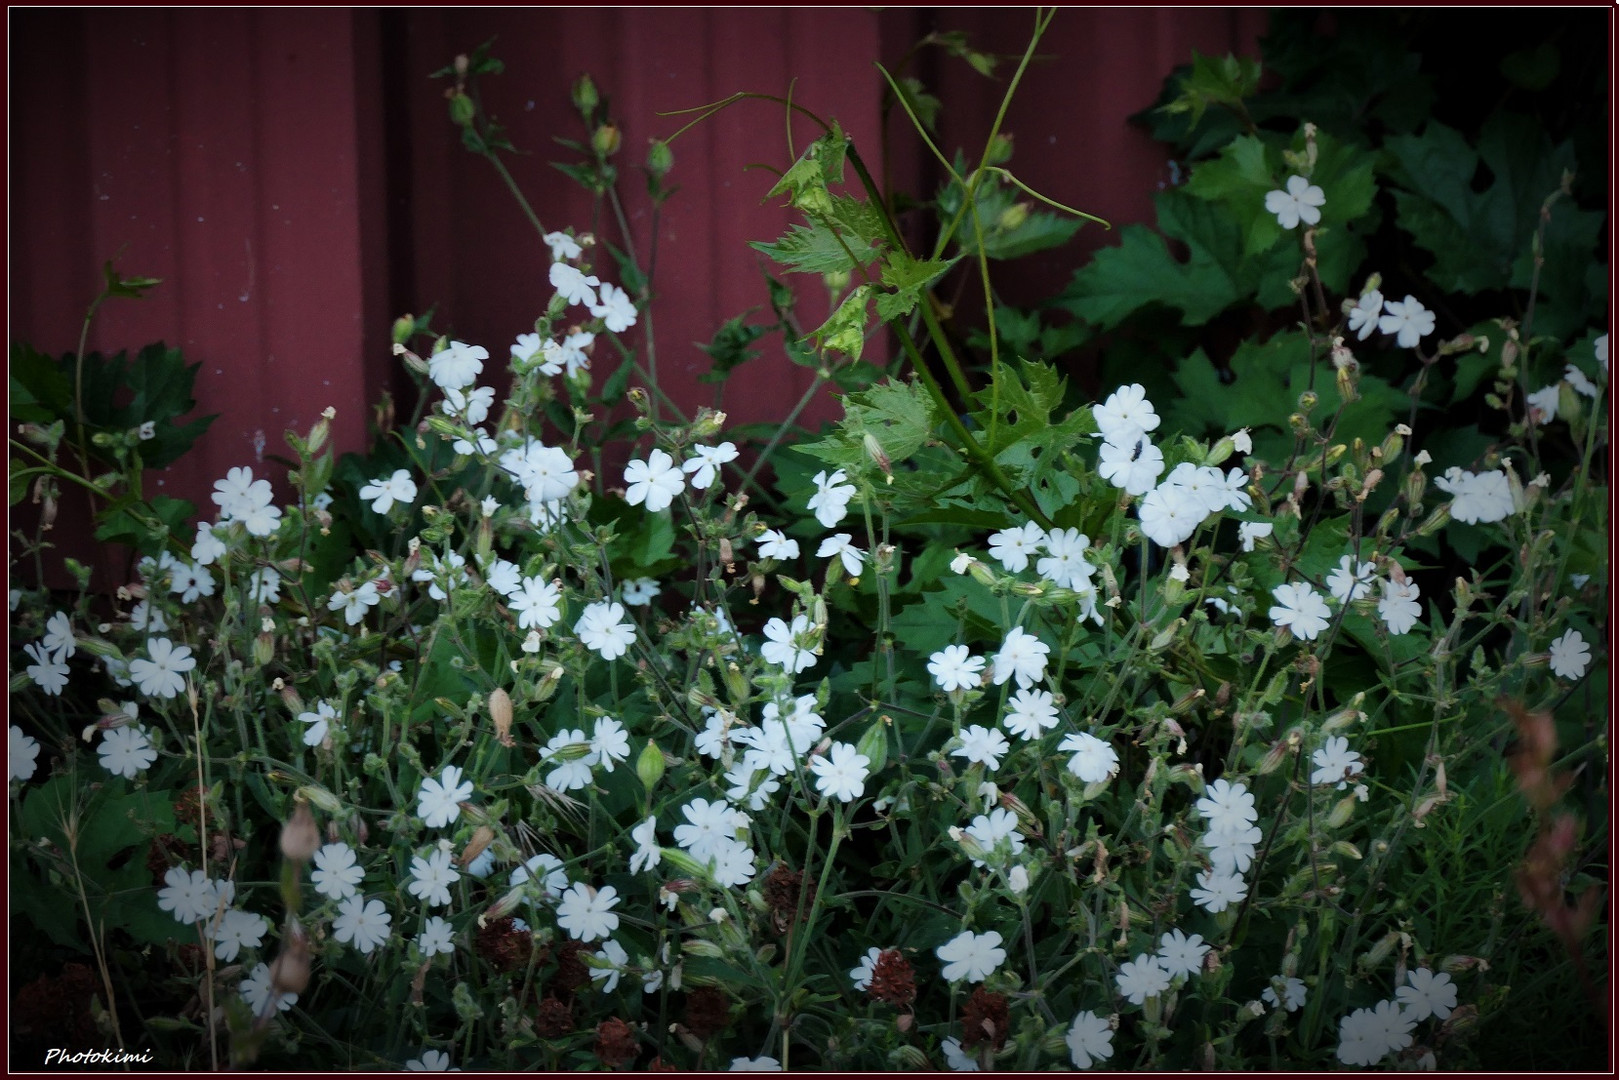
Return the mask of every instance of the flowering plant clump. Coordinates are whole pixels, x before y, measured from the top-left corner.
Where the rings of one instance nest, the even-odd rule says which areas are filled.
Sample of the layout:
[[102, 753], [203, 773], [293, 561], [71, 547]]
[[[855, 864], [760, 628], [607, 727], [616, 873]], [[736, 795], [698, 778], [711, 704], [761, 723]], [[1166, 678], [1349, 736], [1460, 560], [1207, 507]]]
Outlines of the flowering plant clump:
[[[788, 268], [844, 277], [828, 323], [792, 345], [846, 381], [843, 419], [812, 439], [752, 445], [712, 409], [684, 415], [622, 337], [641, 330], [650, 286], [631, 251], [609, 266], [598, 239], [571, 228], [543, 232], [548, 306], [511, 348], [451, 340], [406, 316], [395, 349], [424, 396], [422, 419], [362, 458], [333, 459], [328, 418], [286, 438], [298, 466], [288, 477], [237, 466], [216, 484], [216, 512], [159, 520], [112, 596], [13, 589], [13, 911], [57, 947], [91, 956], [109, 1029], [233, 1063], [356, 1068], [910, 1069], [1468, 1067], [1528, 965], [1564, 965], [1595, 990], [1587, 953], [1598, 905], [1567, 814], [1569, 754], [1601, 785], [1607, 563], [1575, 527], [1606, 502], [1605, 413], [1561, 411], [1555, 429], [1513, 392], [1521, 364], [1572, 363], [1604, 398], [1594, 321], [1549, 338], [1518, 334], [1511, 358], [1412, 295], [1396, 303], [1328, 281], [1314, 246], [1367, 210], [1372, 169], [1311, 125], [1248, 147], [1237, 213], [1300, 284], [1291, 381], [1208, 434], [1191, 406], [1129, 379], [1086, 401], [1053, 365], [996, 349], [970, 374], [935, 321], [931, 284], [1030, 225], [1014, 214], [963, 223], [1009, 193], [1003, 142], [938, 197], [943, 233], [932, 255], [908, 251], [878, 191], [844, 192], [845, 168], [870, 175], [843, 131], [830, 123], [775, 187], [807, 220], [765, 251]], [[1477, 452], [1424, 444], [1421, 418], [1454, 391], [1428, 372], [1486, 355], [1506, 424]], [[466, 84], [500, 69], [482, 50], [445, 70], [466, 144], [493, 157], [502, 143]], [[574, 95], [593, 136], [575, 175], [610, 200], [617, 138], [588, 79]], [[1389, 379], [1361, 368], [1345, 343], [1378, 333], [1412, 370]], [[903, 346], [886, 372], [860, 359], [873, 319]], [[659, 203], [673, 152], [657, 143], [647, 169]], [[592, 411], [622, 400], [638, 418], [613, 430]], [[478, 385], [509, 352], [509, 389]], [[150, 979], [139, 1011], [119, 986]], [[1547, 827], [1520, 823], [1521, 791]]]

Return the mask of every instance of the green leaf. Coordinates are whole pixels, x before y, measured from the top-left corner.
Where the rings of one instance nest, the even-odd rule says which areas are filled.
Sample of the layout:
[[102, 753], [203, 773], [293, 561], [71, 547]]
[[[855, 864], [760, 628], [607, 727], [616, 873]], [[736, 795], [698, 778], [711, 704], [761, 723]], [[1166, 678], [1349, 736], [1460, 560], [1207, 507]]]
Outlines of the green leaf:
[[1191, 68], [1180, 80], [1180, 95], [1163, 107], [1163, 111], [1171, 115], [1183, 113], [1189, 114], [1191, 126], [1195, 128], [1210, 105], [1236, 106], [1257, 90], [1261, 69], [1258, 61], [1229, 55], [1219, 58], [1203, 56], [1194, 50]]
[[711, 342], [699, 347], [712, 358], [713, 363], [709, 371], [698, 376], [698, 382], [720, 383], [725, 381], [732, 370], [759, 354], [749, 346], [768, 332], [770, 328], [747, 324], [743, 321], [751, 311], [727, 320], [716, 332]]
[[763, 253], [794, 272], [825, 274], [849, 272], [874, 260], [879, 254], [873, 246], [851, 235], [841, 234], [824, 224], [814, 221], [808, 225], [791, 225], [784, 236], [774, 243], [750, 242], [749, 246]]
[[902, 251], [892, 251], [885, 257], [881, 273], [883, 283], [896, 291], [877, 295], [876, 310], [879, 319], [884, 322], [908, 314], [918, 302], [921, 292], [956, 263], [962, 256], [946, 260], [919, 260]]
[[868, 317], [867, 311], [872, 289], [871, 285], [862, 285], [853, 289], [826, 321], [810, 335], [818, 342], [820, 349], [839, 351], [857, 361], [862, 354], [865, 341], [865, 328]]

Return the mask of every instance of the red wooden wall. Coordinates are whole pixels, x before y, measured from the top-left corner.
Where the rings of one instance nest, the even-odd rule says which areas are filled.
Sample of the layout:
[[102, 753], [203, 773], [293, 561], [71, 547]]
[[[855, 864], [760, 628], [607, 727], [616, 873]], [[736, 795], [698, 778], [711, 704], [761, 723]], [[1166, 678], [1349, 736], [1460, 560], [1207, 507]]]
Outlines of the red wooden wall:
[[[507, 73], [485, 81], [487, 103], [525, 153], [509, 166], [548, 227], [590, 228], [590, 199], [547, 162], [570, 157], [551, 137], [583, 137], [567, 90], [586, 71], [609, 98], [624, 139], [620, 160], [633, 239], [644, 259], [654, 235], [638, 172], [649, 138], [671, 135], [687, 118], [658, 115], [749, 90], [785, 95], [841, 122], [869, 158], [880, 154], [878, 57], [892, 63], [928, 28], [964, 29], [978, 48], [1015, 57], [1026, 43], [1033, 12], [1016, 9], [104, 9], [12, 9], [10, 337], [53, 353], [72, 350], [103, 261], [165, 280], [147, 299], [107, 304], [92, 331], [90, 347], [112, 351], [163, 339], [202, 363], [201, 411], [221, 414], [207, 438], [156, 482], [208, 509], [212, 480], [280, 449], [283, 428], [307, 428], [325, 406], [336, 406], [338, 448], [362, 449], [370, 407], [385, 388], [403, 388], [387, 345], [392, 317], [438, 304], [436, 324], [503, 357], [547, 301], [546, 253], [493, 170], [461, 149], [433, 71], [492, 36]], [[1152, 101], [1169, 69], [1199, 52], [1255, 54], [1263, 13], [1222, 9], [1065, 10], [1059, 14], [1008, 116], [1018, 175], [1051, 197], [1122, 223], [1151, 219], [1150, 195], [1167, 175], [1165, 151], [1123, 120]], [[654, 312], [660, 378], [686, 407], [712, 402], [712, 388], [695, 383], [708, 360], [697, 348], [723, 320], [766, 299], [757, 256], [745, 245], [779, 235], [789, 217], [763, 198], [774, 177], [749, 165], [788, 163], [782, 110], [754, 101], [736, 106], [683, 135], [674, 146], [676, 194], [658, 223]], [[933, 58], [923, 73], [945, 99], [942, 146], [979, 150], [1001, 91], [958, 62]], [[782, 417], [812, 377], [776, 356], [739, 370], [722, 403], [735, 423]], [[1107, 233], [1088, 226], [1067, 249], [996, 268], [996, 284], [1015, 302], [1055, 289]], [[892, 174], [922, 192], [938, 183], [929, 162], [900, 129], [891, 137]], [[801, 316], [812, 327], [826, 310], [817, 282], [807, 283]], [[811, 420], [837, 415], [829, 394], [809, 413]], [[809, 123], [794, 122], [795, 148], [815, 135]]]

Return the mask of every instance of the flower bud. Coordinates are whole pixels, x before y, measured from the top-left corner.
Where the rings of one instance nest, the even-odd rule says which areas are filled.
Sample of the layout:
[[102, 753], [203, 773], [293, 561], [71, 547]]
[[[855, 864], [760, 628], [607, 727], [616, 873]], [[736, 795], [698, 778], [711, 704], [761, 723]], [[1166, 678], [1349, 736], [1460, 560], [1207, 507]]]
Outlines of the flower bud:
[[996, 223], [998, 229], [1004, 231], [1010, 231], [1018, 228], [1026, 222], [1030, 212], [1028, 204], [1023, 202], [1016, 202], [1006, 208], [999, 216]]
[[893, 722], [889, 716], [883, 715], [873, 722], [857, 742], [857, 753], [868, 759], [869, 767], [868, 776], [876, 776], [886, 764], [888, 755], [888, 746], [887, 727]]
[[489, 713], [495, 729], [496, 737], [502, 746], [509, 748], [515, 745], [510, 733], [514, 713], [512, 700], [508, 692], [503, 688], [498, 687], [490, 693], [488, 704]]
[[295, 796], [293, 814], [284, 824], [280, 836], [280, 847], [283, 857], [295, 863], [306, 863], [320, 846], [320, 831], [307, 801]]
[[282, 947], [269, 969], [269, 979], [272, 990], [282, 995], [299, 994], [306, 990], [310, 981], [311, 960], [308, 937], [298, 922], [294, 919], [283, 936]]
[[295, 798], [312, 803], [317, 807], [330, 814], [339, 814], [342, 810], [342, 804], [335, 795], [323, 788], [315, 785], [305, 785], [298, 788], [295, 792]]
[[463, 867], [469, 866], [493, 841], [495, 837], [495, 830], [489, 826], [483, 825], [476, 828], [472, 837], [464, 849], [458, 860], [459, 864]]
[[672, 167], [672, 152], [666, 142], [654, 139], [651, 143], [647, 159], [647, 170], [655, 178], [661, 178], [669, 172]]
[[636, 761], [635, 772], [646, 790], [650, 792], [655, 788], [666, 772], [666, 757], [654, 741], [649, 739], [646, 745]]
[[574, 84], [571, 91], [572, 100], [577, 109], [588, 118], [598, 105], [600, 100], [598, 92], [592, 80], [588, 74], [583, 74]]
[[607, 121], [596, 128], [591, 137], [591, 147], [601, 157], [610, 157], [620, 149], [622, 140], [621, 134], [616, 124], [611, 121]]
[[449, 112], [452, 123], [462, 127], [470, 125], [476, 113], [476, 105], [464, 91], [457, 89], [452, 89], [446, 93], [449, 100]]
[[1303, 413], [1307, 414], [1315, 408], [1319, 400], [1318, 395], [1313, 391], [1307, 390], [1300, 394], [1298, 400], [1298, 407]]

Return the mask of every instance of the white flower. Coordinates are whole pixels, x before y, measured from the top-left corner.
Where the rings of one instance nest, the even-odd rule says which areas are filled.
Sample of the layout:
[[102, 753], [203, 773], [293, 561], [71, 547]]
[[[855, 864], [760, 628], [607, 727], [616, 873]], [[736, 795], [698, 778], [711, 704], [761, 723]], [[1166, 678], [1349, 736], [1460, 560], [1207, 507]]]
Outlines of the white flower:
[[531, 362], [542, 350], [542, 339], [537, 332], [519, 334], [515, 342], [510, 348], [510, 356], [514, 366], [521, 367]]
[[1512, 513], [1514, 508], [1507, 475], [1499, 469], [1477, 474], [1452, 467], [1442, 476], [1435, 478], [1434, 485], [1454, 496], [1449, 510], [1452, 518], [1467, 524], [1498, 522]]
[[[992, 851], [1000, 840], [1008, 840], [1010, 853], [1014, 857], [1024, 852], [1025, 843], [1018, 829], [1018, 820], [1013, 811], [998, 807], [988, 813], [976, 816], [963, 832], [971, 836], [987, 852]], [[973, 866], [984, 866], [986, 861], [980, 857], [973, 860]]]
[[365, 876], [364, 870], [357, 863], [355, 852], [347, 843], [335, 842], [323, 845], [315, 854], [313, 860], [315, 869], [311, 875], [311, 883], [317, 891], [335, 900], [342, 900], [354, 895]]
[[179, 595], [183, 603], [192, 603], [200, 597], [213, 596], [215, 589], [215, 581], [211, 573], [204, 567], [194, 564], [178, 564], [174, 567], [170, 592]]
[[1331, 610], [1308, 582], [1280, 584], [1271, 590], [1277, 603], [1269, 609], [1269, 616], [1276, 625], [1288, 627], [1295, 636], [1313, 641], [1329, 624]]
[[575, 239], [567, 234], [559, 231], [553, 231], [544, 234], [542, 239], [549, 246], [553, 261], [564, 261], [577, 259], [582, 253], [582, 249]]
[[1560, 390], [1560, 383], [1551, 383], [1536, 391], [1527, 395], [1526, 403], [1530, 408], [1530, 417], [1537, 426], [1546, 424], [1556, 419], [1558, 413]]
[[97, 750], [102, 766], [110, 773], [132, 780], [137, 773], [148, 768], [156, 761], [157, 753], [144, 731], [139, 728], [125, 726], [107, 730]]
[[619, 903], [616, 890], [609, 885], [597, 890], [583, 883], [574, 883], [562, 896], [556, 909], [556, 920], [559, 927], [567, 932], [572, 939], [588, 942], [608, 937], [619, 926], [619, 916], [610, 910]]
[[469, 391], [463, 390], [446, 390], [442, 408], [447, 415], [458, 416], [468, 425], [479, 425], [487, 419], [494, 401], [495, 391], [493, 387], [475, 387]]
[[840, 557], [846, 573], [852, 578], [858, 577], [863, 565], [865, 555], [863, 551], [850, 543], [851, 533], [838, 533], [823, 540], [817, 552], [817, 557], [831, 558]]
[[1037, 571], [1041, 576], [1064, 588], [1080, 591], [1089, 588], [1096, 568], [1083, 557], [1090, 544], [1088, 536], [1073, 528], [1052, 530], [1043, 543], [1048, 556], [1038, 559]]
[[945, 963], [941, 973], [948, 983], [964, 979], [970, 982], [982, 982], [1006, 960], [1007, 954], [1001, 946], [1003, 938], [999, 932], [991, 931], [978, 935], [968, 931], [964, 931], [936, 949], [936, 956]]
[[697, 490], [706, 490], [718, 476], [721, 466], [735, 460], [740, 456], [734, 443], [727, 441], [716, 447], [697, 445], [690, 447], [693, 455], [681, 464], [683, 471], [693, 474], [691, 478], [691, 486]]
[[361, 488], [359, 492], [360, 499], [373, 499], [372, 510], [379, 514], [386, 514], [396, 502], [402, 505], [410, 505], [417, 496], [417, 488], [408, 470], [398, 469], [390, 477], [373, 479]]
[[1015, 676], [1019, 688], [1028, 689], [1043, 679], [1050, 647], [1036, 637], [1017, 627], [1013, 627], [1007, 633], [1001, 648], [993, 658], [993, 682], [997, 685], [1002, 685]]
[[1348, 331], [1356, 333], [1358, 339], [1364, 341], [1377, 329], [1383, 305], [1384, 299], [1380, 291], [1373, 289], [1361, 295], [1355, 307], [1351, 309], [1348, 315]]
[[829, 475], [823, 470], [812, 479], [818, 491], [807, 501], [807, 509], [811, 510], [824, 528], [833, 528], [846, 515], [848, 504], [858, 490], [851, 484], [843, 483], [847, 478], [845, 470], [839, 469]]
[[479, 454], [486, 456], [491, 455], [499, 448], [496, 440], [488, 435], [482, 427], [472, 428], [473, 439], [457, 438], [452, 443], [452, 448], [456, 454], [468, 456]]
[[1118, 756], [1109, 743], [1087, 733], [1074, 733], [1065, 737], [1058, 747], [1059, 751], [1073, 753], [1068, 763], [1068, 770], [1081, 780], [1090, 783], [1106, 780], [1115, 774], [1119, 766]]
[[959, 1039], [952, 1036], [942, 1040], [941, 1044], [947, 1063], [952, 1071], [965, 1072], [973, 1072], [980, 1071], [979, 1063], [973, 1056], [962, 1049]]
[[215, 491], [210, 497], [221, 509], [221, 514], [226, 521], [251, 512], [253, 508], [273, 501], [273, 493], [267, 480], [254, 480], [251, 468], [241, 467], [229, 468], [226, 478], [215, 482]]
[[1212, 829], [1246, 827], [1257, 821], [1258, 817], [1253, 796], [1244, 783], [1232, 783], [1221, 777], [1207, 787], [1204, 795], [1197, 800], [1195, 808]]
[[1056, 726], [1059, 720], [1059, 714], [1053, 703], [1053, 694], [1044, 690], [1018, 690], [1008, 702], [1008, 710], [1003, 722], [1008, 729], [1025, 740], [1038, 739], [1048, 730]]
[[583, 645], [610, 661], [624, 655], [635, 639], [635, 629], [633, 624], [625, 620], [624, 606], [616, 602], [596, 602], [587, 606], [573, 629]]
[[762, 1071], [777, 1072], [782, 1071], [782, 1066], [776, 1058], [767, 1055], [756, 1058], [737, 1057], [733, 1059], [727, 1071]]
[[1357, 563], [1352, 555], [1341, 556], [1338, 567], [1329, 574], [1326, 581], [1330, 594], [1340, 603], [1347, 603], [1369, 595], [1375, 582], [1375, 564], [1369, 561]]
[[1144, 387], [1138, 383], [1117, 388], [1102, 405], [1093, 406], [1093, 416], [1105, 441], [1117, 444], [1132, 444], [1159, 426], [1160, 421], [1151, 402], [1147, 400]]
[[[1305, 1004], [1307, 996], [1306, 986], [1302, 980], [1296, 977], [1276, 976], [1262, 994], [1262, 999], [1273, 1007], [1281, 1007], [1290, 1012], [1296, 1011]], [[1278, 983], [1282, 986], [1282, 992], [1279, 997], [1276, 987]]]
[[931, 655], [928, 665], [928, 669], [940, 689], [947, 692], [972, 688], [980, 685], [985, 662], [984, 658], [970, 655], [968, 647], [964, 645], [949, 645]]
[[984, 764], [988, 772], [994, 772], [999, 766], [1001, 757], [1009, 751], [1010, 745], [1005, 736], [998, 730], [975, 725], [963, 729], [960, 735], [962, 745], [952, 752], [952, 756], [962, 756], [970, 762]]
[[38, 685], [45, 694], [53, 696], [59, 695], [68, 682], [69, 669], [66, 663], [51, 654], [38, 643], [30, 643], [23, 646], [25, 653], [36, 662], [26, 667], [27, 675]]
[[570, 305], [593, 306], [596, 301], [594, 287], [600, 285], [599, 279], [594, 276], [587, 276], [577, 268], [560, 261], [552, 264], [549, 271], [549, 282]]
[[441, 1051], [428, 1049], [424, 1050], [420, 1058], [405, 1063], [405, 1070], [410, 1071], [462, 1071], [457, 1068], [451, 1068], [449, 1055]]
[[1594, 341], [1593, 346], [1594, 355], [1600, 365], [1604, 378], [1608, 377], [1609, 367], [1608, 344], [1608, 334], [1604, 333]]
[[540, 752], [540, 761], [547, 763], [555, 761], [556, 767], [546, 776], [545, 785], [560, 791], [580, 790], [588, 786], [592, 778], [592, 767], [597, 761], [597, 756], [590, 752], [581, 757], [571, 756], [563, 757], [561, 753], [571, 747], [589, 745], [582, 729], [564, 729], [558, 731]]
[[989, 554], [997, 559], [1009, 572], [1018, 573], [1026, 568], [1031, 557], [1037, 554], [1046, 541], [1044, 530], [1035, 522], [1028, 522], [1021, 526], [1003, 529], [989, 537]]
[[346, 593], [339, 588], [328, 601], [328, 609], [332, 611], [342, 611], [347, 625], [353, 626], [362, 623], [369, 608], [380, 604], [381, 596], [375, 581], [368, 581]]
[[[269, 964], [261, 962], [238, 984], [238, 992], [253, 1014], [257, 1016], [265, 1012], [274, 991], [271, 984]], [[282, 1012], [289, 1010], [297, 1002], [299, 994], [292, 992], [283, 992], [276, 995], [276, 1010]]]
[[484, 367], [481, 361], [489, 359], [487, 349], [453, 340], [448, 346], [432, 355], [428, 362], [430, 379], [443, 390], [459, 390], [473, 383]]
[[16, 725], [11, 725], [10, 730], [8, 759], [10, 780], [28, 781], [35, 774], [37, 766], [37, 758], [40, 748], [37, 740], [27, 735]]
[[451, 899], [449, 887], [459, 880], [460, 874], [451, 864], [451, 853], [435, 847], [426, 858], [413, 856], [410, 872], [412, 880], [406, 887], [408, 892], [422, 901], [429, 907], [450, 905]]
[[521, 578], [521, 587], [507, 596], [510, 609], [518, 614], [517, 622], [519, 629], [548, 628], [561, 618], [560, 589], [555, 582], [544, 581], [537, 576]]
[[147, 644], [150, 659], [136, 658], [129, 662], [129, 675], [144, 695], [173, 698], [185, 689], [185, 673], [190, 671], [197, 665], [188, 646], [175, 646], [168, 638], [153, 638]]
[[439, 828], [452, 823], [458, 819], [461, 811], [459, 803], [473, 795], [473, 785], [471, 781], [463, 781], [462, 769], [453, 765], [444, 765], [439, 780], [428, 776], [422, 780], [418, 794], [417, 814], [428, 828]]
[[1244, 552], [1251, 552], [1255, 550], [1256, 539], [1272, 535], [1274, 528], [1273, 522], [1238, 522], [1238, 534], [1241, 547]]
[[625, 499], [631, 505], [645, 504], [649, 512], [659, 512], [669, 507], [676, 496], [683, 492], [685, 484], [682, 472], [668, 453], [660, 449], [653, 449], [646, 460], [632, 460], [625, 469], [624, 478], [627, 485]]
[[969, 554], [958, 550], [950, 563], [951, 571], [956, 574], [966, 574], [974, 561], [973, 557]]
[[202, 870], [187, 871], [174, 866], [166, 871], [164, 888], [159, 890], [158, 903], [161, 910], [168, 911], [181, 923], [193, 923], [212, 918], [218, 908], [219, 894], [214, 884]]
[[306, 711], [299, 714], [297, 719], [307, 726], [302, 735], [302, 741], [309, 746], [319, 746], [327, 736], [330, 721], [338, 719], [338, 713], [332, 704], [324, 700], [319, 700], [315, 711]]
[[1334, 736], [1327, 739], [1312, 755], [1312, 763], [1317, 767], [1310, 780], [1314, 784], [1336, 783], [1336, 790], [1344, 790], [1350, 777], [1358, 776], [1364, 768], [1358, 752], [1350, 750], [1347, 738]]
[[607, 330], [613, 333], [621, 333], [634, 325], [637, 319], [637, 312], [634, 302], [625, 291], [609, 283], [602, 283], [599, 290], [599, 302], [589, 305], [592, 315], [603, 319]]
[[453, 926], [440, 916], [433, 916], [427, 919], [423, 929], [417, 940], [417, 946], [425, 959], [441, 954], [454, 954]]
[[833, 742], [827, 754], [814, 757], [809, 761], [816, 778], [817, 790], [827, 799], [835, 798], [846, 803], [860, 797], [863, 793], [864, 784], [869, 774], [870, 758], [858, 753], [855, 746], [841, 742]]
[[1370, 1009], [1362, 1008], [1340, 1019], [1340, 1043], [1336, 1052], [1337, 1059], [1347, 1065], [1372, 1065], [1378, 1063], [1391, 1052], [1405, 1048], [1412, 1043], [1411, 1030], [1417, 1020], [1391, 1000], [1385, 1000]]
[[160, 610], [154, 607], [146, 600], [142, 600], [130, 610], [130, 628], [147, 633], [162, 633], [168, 630], [165, 614]]
[[1307, 225], [1317, 225], [1322, 217], [1319, 209], [1325, 202], [1324, 191], [1301, 176], [1293, 175], [1285, 181], [1285, 190], [1272, 190], [1265, 195], [1265, 209], [1275, 215], [1282, 228], [1291, 230], [1297, 227], [1301, 221]]
[[798, 541], [786, 537], [781, 531], [770, 529], [760, 534], [757, 540], [760, 558], [790, 559], [799, 557], [800, 551]]
[[1114, 1052], [1111, 1043], [1113, 1033], [1107, 1019], [1097, 1016], [1094, 1012], [1087, 1010], [1077, 1014], [1065, 1036], [1065, 1041], [1069, 1049], [1073, 1065], [1080, 1070], [1089, 1069], [1093, 1063], [1109, 1060]]
[[1416, 582], [1409, 580], [1402, 582], [1390, 580], [1381, 582], [1382, 598], [1378, 601], [1377, 610], [1391, 634], [1400, 635], [1409, 631], [1421, 617], [1421, 607], [1417, 599], [1421, 592]]
[[797, 643], [812, 629], [807, 615], [797, 615], [790, 624], [779, 618], [772, 618], [764, 625], [763, 632], [768, 640], [761, 646], [760, 653], [765, 660], [794, 674], [801, 672], [815, 665], [817, 658], [814, 652]]
[[190, 552], [192, 560], [199, 565], [212, 565], [227, 552], [226, 544], [216, 536], [211, 525], [200, 521], [196, 528], [195, 540]]
[[1205, 955], [1210, 951], [1211, 946], [1204, 943], [1201, 935], [1193, 934], [1188, 938], [1177, 928], [1161, 934], [1158, 960], [1171, 976], [1184, 975], [1188, 977], [1198, 974], [1201, 969]]
[[1147, 998], [1157, 997], [1170, 986], [1171, 974], [1155, 956], [1144, 953], [1137, 956], [1134, 960], [1123, 963], [1115, 979], [1118, 992], [1133, 1004], [1142, 1005]]
[[1177, 487], [1193, 497], [1203, 509], [1206, 516], [1226, 509], [1230, 496], [1230, 491], [1225, 478], [1218, 469], [1211, 466], [1197, 466], [1190, 462], [1183, 462], [1175, 467], [1165, 479], [1164, 484]]
[[590, 975], [592, 981], [603, 982], [601, 989], [603, 993], [611, 993], [616, 989], [623, 971], [629, 960], [628, 954], [616, 940], [610, 938], [603, 942], [601, 953], [608, 966], [600, 967], [592, 965]]
[[547, 446], [530, 438], [523, 446], [505, 451], [500, 458], [501, 467], [523, 487], [526, 498], [533, 502], [550, 502], [562, 499], [578, 485], [578, 476], [572, 461], [561, 448]]
[[1549, 648], [1550, 665], [1554, 673], [1563, 679], [1574, 680], [1581, 678], [1587, 669], [1592, 653], [1578, 630], [1568, 629], [1558, 638], [1552, 642]]
[[1105, 441], [1099, 451], [1098, 475], [1131, 495], [1142, 496], [1153, 489], [1164, 469], [1163, 452], [1143, 436], [1136, 440], [1122, 443]]
[[1596, 385], [1590, 381], [1580, 369], [1572, 364], [1566, 364], [1563, 379], [1571, 385], [1575, 391], [1594, 400], [1600, 397], [1600, 391]]
[[1212, 869], [1218, 874], [1237, 875], [1246, 872], [1251, 864], [1257, 845], [1263, 837], [1262, 831], [1255, 826], [1223, 824], [1216, 826], [1211, 826], [1201, 839], [1204, 846], [1209, 850]]
[[[1252, 506], [1252, 498], [1246, 489], [1250, 475], [1241, 469], [1233, 467], [1223, 477], [1219, 478], [1219, 489], [1224, 497], [1224, 505], [1215, 509], [1226, 509], [1240, 513], [1248, 511]], [[1213, 472], [1218, 476], [1218, 470], [1214, 468]]]
[[631, 837], [637, 845], [637, 849], [631, 856], [629, 867], [631, 874], [639, 873], [644, 869], [651, 869], [661, 863], [661, 850], [656, 837], [656, 816], [650, 816], [631, 830]]
[[739, 803], [745, 799], [748, 810], [755, 812], [761, 811], [769, 804], [770, 796], [780, 789], [780, 782], [769, 768], [759, 768], [745, 760], [734, 763], [725, 773], [725, 778], [729, 785], [726, 794], [731, 801]]
[[675, 827], [674, 834], [677, 844], [691, 853], [694, 858], [704, 860], [717, 852], [724, 843], [735, 840], [738, 829], [747, 827], [748, 816], [722, 802], [696, 798], [682, 807], [682, 813], [689, 823]]
[[874, 946], [869, 948], [857, 967], [848, 972], [855, 989], [863, 991], [867, 989], [874, 972], [876, 963], [882, 954], [882, 950]]
[[516, 564], [507, 560], [496, 558], [493, 564], [486, 569], [485, 579], [490, 588], [500, 594], [509, 598], [523, 587], [523, 580], [520, 567]]
[[1143, 534], [1161, 547], [1170, 548], [1182, 543], [1192, 535], [1208, 514], [1202, 502], [1178, 485], [1163, 483], [1146, 494], [1137, 509]]
[[280, 598], [280, 574], [274, 566], [268, 566], [255, 570], [249, 577], [246, 591], [249, 599], [258, 604], [274, 605]]
[[751, 848], [739, 842], [728, 841], [721, 844], [714, 853], [712, 874], [715, 882], [725, 888], [739, 887], [751, 881], [755, 873], [755, 857]]
[[1411, 348], [1417, 346], [1422, 338], [1434, 331], [1436, 323], [1434, 313], [1426, 309], [1415, 297], [1408, 294], [1403, 302], [1385, 301], [1385, 314], [1379, 318], [1378, 326], [1380, 331], [1386, 334], [1397, 334], [1397, 345], [1403, 348]]
[[1247, 894], [1247, 886], [1241, 877], [1212, 870], [1198, 874], [1198, 887], [1192, 889], [1190, 894], [1194, 902], [1209, 912], [1217, 914], [1232, 904], [1241, 902]]
[[211, 934], [215, 942], [215, 956], [228, 963], [235, 961], [243, 947], [258, 948], [269, 925], [262, 916], [237, 909], [227, 909]]
[[1457, 1004], [1457, 991], [1449, 975], [1443, 972], [1436, 974], [1427, 968], [1418, 968], [1407, 972], [1409, 985], [1398, 987], [1395, 992], [1397, 1000], [1411, 1019], [1420, 1021], [1434, 1015], [1441, 1020], [1448, 1019]]
[[616, 763], [627, 759], [629, 752], [629, 741], [628, 736], [622, 724], [611, 716], [596, 718], [590, 743], [591, 751], [606, 772], [612, 772]]
[[509, 884], [515, 888], [533, 880], [537, 885], [546, 900], [557, 901], [570, 884], [562, 860], [549, 852], [539, 852], [514, 869], [509, 876]]

